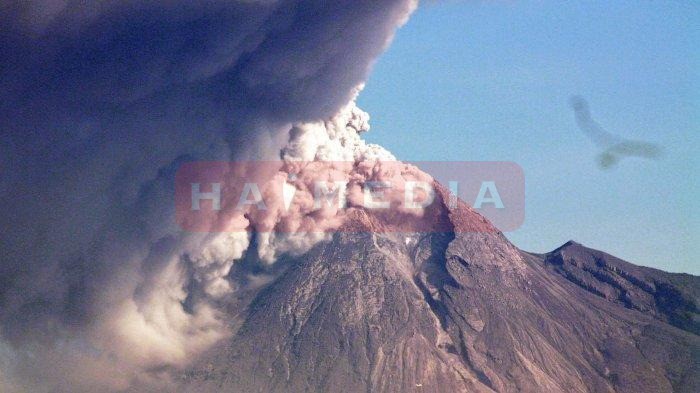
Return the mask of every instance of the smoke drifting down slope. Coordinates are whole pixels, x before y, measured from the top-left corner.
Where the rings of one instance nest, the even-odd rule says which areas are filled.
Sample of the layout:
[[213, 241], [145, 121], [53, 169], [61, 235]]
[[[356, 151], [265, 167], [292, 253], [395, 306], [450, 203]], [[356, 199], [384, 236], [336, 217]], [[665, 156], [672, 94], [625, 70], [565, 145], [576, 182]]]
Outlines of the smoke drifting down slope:
[[[249, 238], [248, 234], [226, 235], [187, 234], [175, 225], [172, 202], [174, 173], [181, 163], [195, 160], [278, 159], [282, 150], [287, 158], [312, 154], [387, 155], [383, 150], [365, 145], [345, 127], [366, 128], [366, 116], [350, 104], [374, 60], [417, 4], [413, 0], [283, 1], [240, 1], [96, 2], [4, 2], [0, 7], [0, 125], [4, 139], [0, 152], [3, 175], [0, 186], [2, 236], [0, 314], [3, 389], [77, 391], [127, 388], [135, 380], [158, 384], [168, 379], [168, 369], [182, 366], [230, 332], [222, 313], [221, 297], [234, 290], [225, 278], [234, 260], [241, 258], [252, 240], [269, 263], [281, 252], [301, 252], [320, 238]], [[319, 133], [328, 135], [326, 143], [319, 142]], [[347, 146], [338, 146], [341, 137], [347, 139]]]

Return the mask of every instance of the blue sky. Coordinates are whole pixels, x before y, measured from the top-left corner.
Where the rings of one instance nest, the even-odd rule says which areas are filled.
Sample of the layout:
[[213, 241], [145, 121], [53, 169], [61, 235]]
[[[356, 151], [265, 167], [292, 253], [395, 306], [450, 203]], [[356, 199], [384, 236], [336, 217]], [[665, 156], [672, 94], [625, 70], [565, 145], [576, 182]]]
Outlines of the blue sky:
[[[639, 264], [663, 269], [700, 274], [700, 210], [698, 206], [700, 159], [700, 4], [695, 2], [559, 2], [525, 1], [471, 2], [454, 1], [424, 4], [400, 32], [386, 54], [379, 60], [360, 100], [360, 106], [372, 115], [372, 131], [366, 135], [368, 140], [383, 145], [403, 160], [511, 160], [523, 167], [526, 178], [526, 218], [523, 227], [506, 235], [519, 247], [534, 252], [548, 251], [571, 239]], [[594, 118], [607, 130], [622, 137], [658, 143], [666, 150], [661, 161], [626, 160], [611, 170], [599, 170], [594, 158], [600, 150], [577, 127], [567, 99], [577, 93], [588, 100]]]

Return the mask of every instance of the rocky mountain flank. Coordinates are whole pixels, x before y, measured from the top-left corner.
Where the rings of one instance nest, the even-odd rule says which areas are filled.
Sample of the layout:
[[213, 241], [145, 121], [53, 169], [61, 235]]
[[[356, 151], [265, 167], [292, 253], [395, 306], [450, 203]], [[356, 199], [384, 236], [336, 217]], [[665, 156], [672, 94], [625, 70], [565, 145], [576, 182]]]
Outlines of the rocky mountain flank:
[[260, 289], [242, 290], [230, 304], [232, 336], [205, 355], [195, 367], [180, 376], [177, 390], [191, 392], [652, 392], [700, 392], [700, 320], [698, 316], [700, 277], [676, 274], [636, 266], [571, 241], [544, 256], [518, 250], [498, 230], [488, 231], [489, 223], [464, 205], [452, 210], [442, 203], [434, 215], [437, 230], [432, 233], [412, 234], [396, 233], [382, 226], [379, 219], [358, 210], [349, 224], [353, 230], [341, 231], [303, 256], [291, 258]]

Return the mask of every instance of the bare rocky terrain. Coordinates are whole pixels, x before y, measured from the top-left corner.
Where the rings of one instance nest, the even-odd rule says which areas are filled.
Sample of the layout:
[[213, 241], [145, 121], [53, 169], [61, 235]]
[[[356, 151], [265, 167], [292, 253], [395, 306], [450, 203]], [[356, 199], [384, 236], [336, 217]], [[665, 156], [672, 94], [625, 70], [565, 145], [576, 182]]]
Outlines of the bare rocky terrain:
[[[544, 256], [518, 250], [499, 231], [468, 231], [489, 224], [466, 207], [453, 211], [442, 205], [440, 227], [446, 229], [427, 234], [402, 234], [379, 230], [376, 219], [360, 211], [351, 224], [367, 231], [338, 232], [331, 241], [319, 245], [305, 255], [288, 260], [269, 272], [269, 284], [240, 293], [230, 304], [233, 335], [205, 356], [198, 365], [180, 376], [178, 390], [190, 392], [673, 392], [700, 392], [700, 321], [698, 312], [700, 277], [635, 266], [607, 254], [570, 242]], [[240, 269], [255, 261], [242, 262]]]

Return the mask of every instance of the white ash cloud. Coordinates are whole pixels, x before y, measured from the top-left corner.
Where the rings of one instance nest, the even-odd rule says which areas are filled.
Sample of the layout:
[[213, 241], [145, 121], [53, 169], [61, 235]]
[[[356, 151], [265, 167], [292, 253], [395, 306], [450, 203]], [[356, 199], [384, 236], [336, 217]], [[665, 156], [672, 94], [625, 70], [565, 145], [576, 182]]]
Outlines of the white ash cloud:
[[[364, 190], [368, 182], [390, 182], [394, 187], [383, 196], [385, 201], [399, 205], [392, 213], [419, 216], [423, 210], [404, 208], [404, 187], [407, 181], [419, 181], [431, 184], [433, 179], [411, 165], [398, 162], [390, 152], [378, 145], [366, 143], [360, 135], [369, 130], [369, 115], [360, 109], [353, 100], [329, 120], [297, 124], [290, 131], [290, 141], [281, 151], [285, 164], [280, 173], [283, 178], [288, 178], [291, 173], [295, 180], [286, 183], [292, 190], [294, 197], [289, 207], [280, 204], [261, 212], [262, 217], [253, 217], [253, 221], [268, 222], [273, 221], [276, 230], [261, 234], [258, 244], [261, 260], [272, 262], [282, 254], [298, 255], [307, 251], [318, 242], [329, 238], [329, 230], [339, 229], [353, 208], [361, 208], [365, 202]], [[339, 179], [345, 185], [347, 209], [340, 208], [336, 202], [317, 204], [315, 187], [320, 179], [327, 179], [329, 186]]]
[[[3, 229], [0, 239], [0, 386], [3, 390], [69, 392], [127, 389], [133, 383], [166, 383], [168, 371], [182, 366], [229, 333], [229, 326], [220, 308], [220, 299], [233, 290], [227, 276], [235, 260], [243, 256], [251, 241], [247, 234], [187, 234], [174, 224], [172, 203], [174, 174], [180, 164], [194, 160], [236, 160], [278, 157], [283, 148], [288, 158], [314, 153], [320, 159], [357, 153], [331, 148], [338, 140], [331, 133], [345, 134], [347, 128], [364, 129], [365, 115], [345, 106], [394, 32], [416, 6], [414, 0], [388, 0], [150, 1], [10, 1], [0, 5], [0, 160], [3, 175], [0, 181], [0, 223]], [[316, 148], [301, 148], [298, 137], [286, 148], [290, 129], [314, 129], [340, 110], [336, 126], [324, 126], [331, 136]], [[261, 255], [268, 259], [309, 246], [318, 239], [269, 239], [260, 244]], [[380, 148], [366, 146], [367, 157], [385, 154]], [[344, 143], [363, 145], [351, 132]]]

